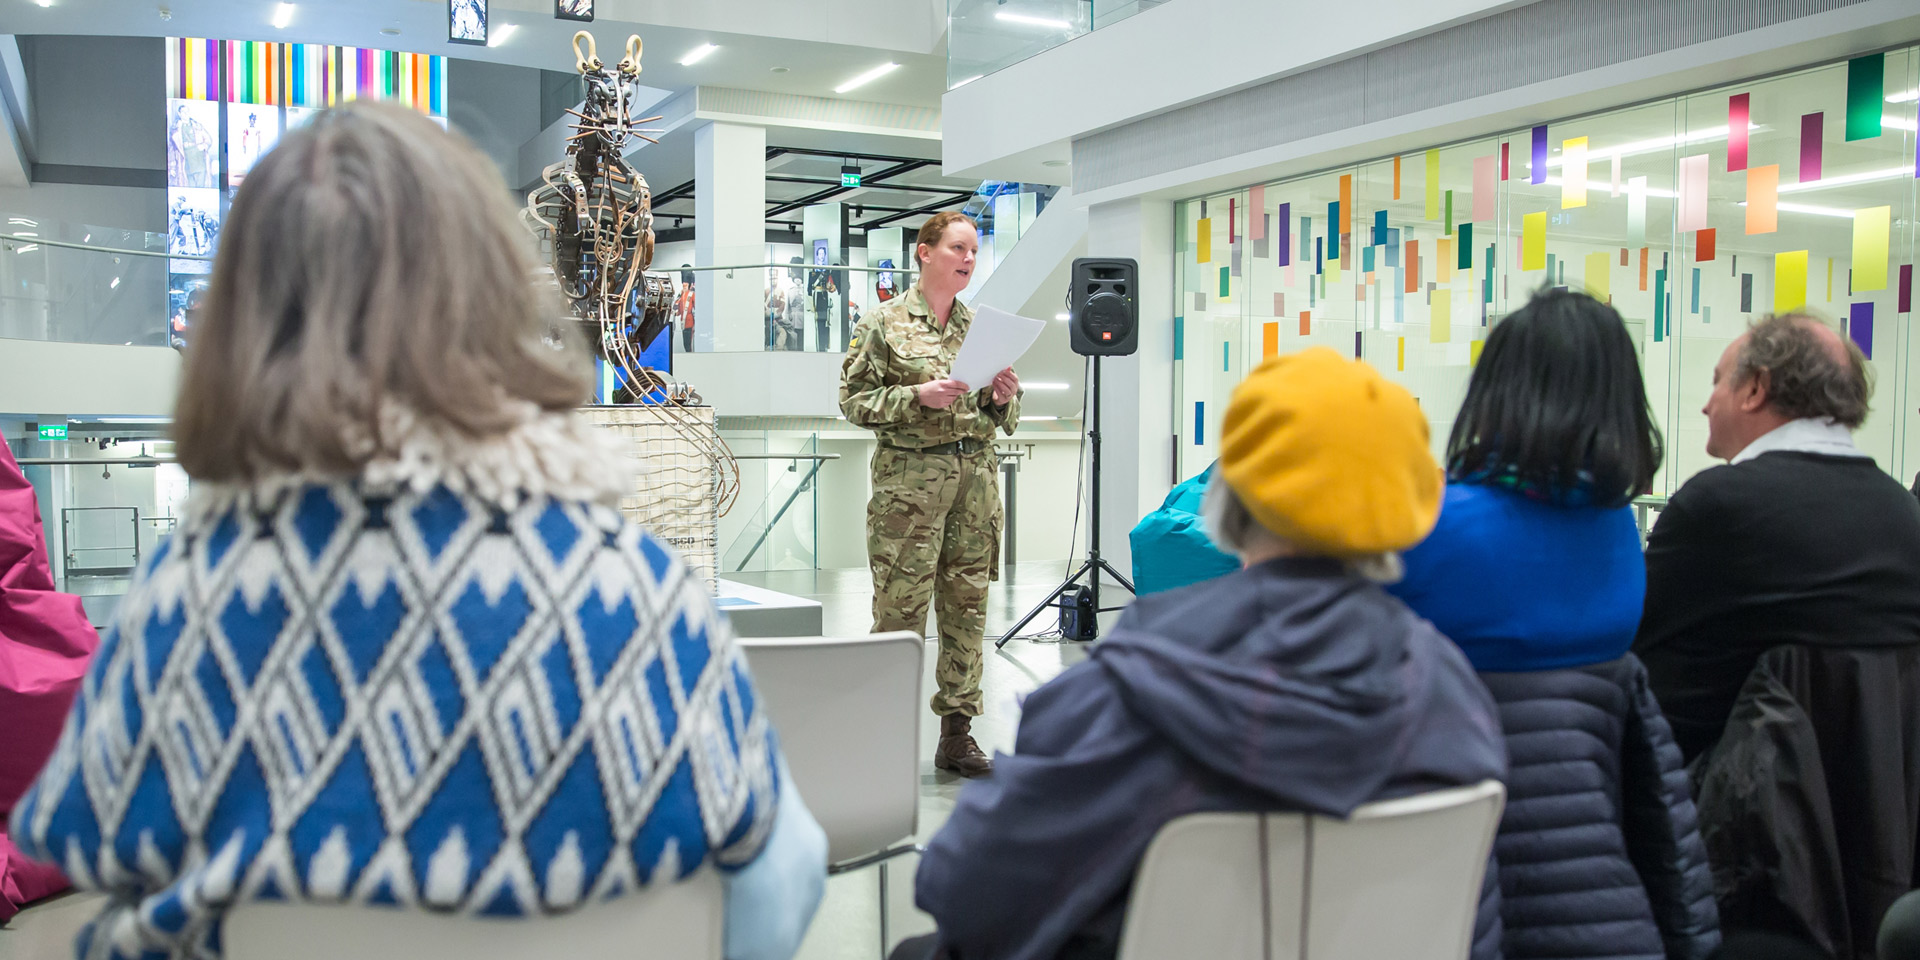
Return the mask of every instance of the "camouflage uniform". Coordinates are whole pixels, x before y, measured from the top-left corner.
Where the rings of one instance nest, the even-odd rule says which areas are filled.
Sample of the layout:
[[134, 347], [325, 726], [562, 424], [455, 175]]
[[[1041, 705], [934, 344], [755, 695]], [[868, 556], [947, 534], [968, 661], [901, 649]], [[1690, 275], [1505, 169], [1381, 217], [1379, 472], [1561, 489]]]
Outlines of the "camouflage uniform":
[[[868, 508], [868, 548], [874, 584], [874, 631], [924, 631], [930, 599], [939, 624], [939, 650], [932, 710], [938, 715], [978, 716], [983, 708], [980, 688], [987, 583], [998, 578], [1002, 513], [992, 441], [996, 427], [1012, 434], [1018, 421], [1018, 394], [1004, 408], [991, 405], [991, 384], [981, 385], [943, 410], [921, 406], [913, 387], [946, 377], [973, 320], [971, 310], [956, 299], [944, 330], [937, 324], [917, 283], [908, 292], [874, 309], [856, 325], [842, 372], [840, 407], [851, 423], [874, 430], [880, 443], [871, 465], [873, 493]], [[938, 454], [919, 451], [959, 440], [978, 445], [973, 452]]]

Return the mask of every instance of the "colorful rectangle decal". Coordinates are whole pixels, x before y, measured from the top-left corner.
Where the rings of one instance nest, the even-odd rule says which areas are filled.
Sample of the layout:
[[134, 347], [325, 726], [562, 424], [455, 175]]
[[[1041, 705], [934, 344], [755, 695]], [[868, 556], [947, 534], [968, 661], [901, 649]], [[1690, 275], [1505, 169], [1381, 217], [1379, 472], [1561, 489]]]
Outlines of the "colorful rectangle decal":
[[1451, 238], [1442, 237], [1436, 240], [1437, 249], [1435, 256], [1437, 282], [1444, 284], [1451, 283], [1455, 262], [1454, 245], [1455, 241]]
[[1273, 358], [1279, 354], [1279, 325], [1276, 321], [1263, 324], [1263, 360]]
[[1343, 235], [1348, 235], [1352, 233], [1353, 184], [1353, 176], [1349, 174], [1342, 174], [1339, 181], [1339, 201], [1341, 213], [1338, 232]]
[[1375, 212], [1373, 228], [1372, 246], [1378, 246], [1388, 244], [1388, 211], [1383, 209]]
[[1544, 269], [1546, 265], [1545, 240], [1547, 213], [1543, 211], [1536, 213], [1526, 214], [1523, 218], [1522, 259], [1522, 271], [1530, 271]]
[[1424, 218], [1428, 220], [1437, 220], [1440, 215], [1439, 149], [1429, 149], [1425, 154], [1425, 207]]
[[1585, 259], [1584, 282], [1586, 291], [1600, 301], [1607, 302], [1610, 298], [1610, 258], [1607, 252], [1595, 252], [1587, 255]]
[[1871, 360], [1873, 356], [1873, 332], [1874, 304], [1870, 302], [1855, 302], [1851, 306], [1847, 327], [1848, 335], [1859, 347], [1867, 359]]
[[1647, 238], [1646, 223], [1647, 199], [1647, 176], [1632, 177], [1628, 182], [1628, 238], [1630, 246], [1645, 246]]
[[1854, 216], [1852, 259], [1852, 292], [1885, 290], [1887, 286], [1891, 219], [1891, 209], [1888, 205], [1856, 210]]
[[[1808, 250], [1776, 253], [1774, 271], [1774, 297], [1773, 312], [1781, 314], [1800, 309], [1807, 304], [1806, 290], [1808, 263]], [[1743, 312], [1752, 312], [1750, 292], [1743, 291]], [[1751, 287], [1751, 273], [1743, 276], [1743, 287]]]
[[1747, 169], [1746, 234], [1752, 235], [1776, 232], [1778, 227], [1777, 212], [1777, 195], [1779, 176], [1779, 165], [1768, 165]]
[[1419, 240], [1409, 240], [1406, 244], [1405, 267], [1405, 291], [1409, 293], [1417, 292], [1421, 273], [1421, 268], [1419, 256]]
[[1291, 203], [1283, 203], [1279, 205], [1275, 223], [1277, 231], [1276, 242], [1278, 266], [1286, 267], [1291, 265], [1293, 261], [1292, 240]]
[[1682, 232], [1693, 232], [1707, 227], [1709, 190], [1709, 154], [1698, 154], [1682, 158], [1680, 162], [1680, 179], [1676, 229]]
[[1450, 342], [1451, 332], [1451, 291], [1446, 289], [1437, 289], [1432, 293], [1430, 312], [1430, 342], [1437, 343]]
[[1847, 104], [1845, 138], [1848, 142], [1881, 136], [1884, 90], [1884, 53], [1875, 53], [1849, 60], [1847, 72]]
[[1472, 203], [1472, 220], [1476, 222], [1488, 222], [1493, 220], [1495, 216], [1497, 193], [1497, 157], [1492, 154], [1482, 157], [1476, 157], [1473, 162], [1474, 172]]
[[1254, 241], [1259, 241], [1266, 238], [1266, 225], [1264, 199], [1264, 185], [1255, 185], [1250, 188], [1250, 215], [1249, 238]]
[[1401, 156], [1395, 155], [1392, 161], [1392, 198], [1396, 200], [1401, 199]]
[[1717, 251], [1717, 231], [1714, 227], [1701, 230], [1696, 233], [1695, 262], [1710, 262], [1715, 260]]
[[1824, 113], [1817, 112], [1803, 115], [1801, 123], [1801, 132], [1799, 156], [1798, 183], [1809, 183], [1822, 179], [1824, 120]]
[[1510, 180], [1510, 142], [1501, 142], [1500, 149], [1499, 179], [1504, 182]]
[[1663, 269], [1655, 272], [1655, 305], [1654, 340], [1659, 343], [1665, 339], [1668, 318], [1667, 271]]
[[1548, 146], [1546, 125], [1540, 125], [1532, 128], [1531, 139], [1530, 183], [1534, 185], [1544, 184], [1547, 176], [1547, 160]]
[[1472, 249], [1473, 223], [1464, 223], [1459, 226], [1457, 246], [1458, 256], [1456, 267], [1461, 270], [1468, 270], [1472, 268]]
[[1753, 274], [1741, 274], [1741, 310], [1744, 314], [1753, 312]]
[[1194, 407], [1194, 445], [1199, 446], [1204, 445], [1204, 432], [1205, 424], [1204, 401], [1196, 401]]
[[1299, 316], [1299, 323], [1298, 332], [1300, 336], [1308, 336], [1311, 332], [1311, 311], [1302, 311]]
[[1339, 231], [1334, 227], [1342, 221], [1341, 204], [1337, 201], [1329, 202], [1328, 211], [1329, 234], [1327, 238], [1327, 259], [1332, 260], [1338, 260], [1341, 256], [1343, 231]]
[[1749, 134], [1749, 117], [1750, 93], [1741, 93], [1729, 97], [1728, 148], [1727, 172], [1735, 172], [1747, 169]]
[[1397, 338], [1397, 359], [1396, 370], [1399, 372], [1405, 372], [1405, 356], [1406, 338], [1402, 336]]
[[1211, 262], [1211, 248], [1212, 226], [1211, 218], [1202, 218], [1197, 221], [1196, 250], [1196, 263], [1206, 264]]
[[1903, 313], [1911, 312], [1912, 306], [1913, 274], [1914, 270], [1912, 264], [1902, 264], [1899, 271], [1899, 288], [1897, 294], [1897, 311]]
[[1587, 206], [1587, 155], [1588, 137], [1564, 139], [1562, 151], [1562, 210]]

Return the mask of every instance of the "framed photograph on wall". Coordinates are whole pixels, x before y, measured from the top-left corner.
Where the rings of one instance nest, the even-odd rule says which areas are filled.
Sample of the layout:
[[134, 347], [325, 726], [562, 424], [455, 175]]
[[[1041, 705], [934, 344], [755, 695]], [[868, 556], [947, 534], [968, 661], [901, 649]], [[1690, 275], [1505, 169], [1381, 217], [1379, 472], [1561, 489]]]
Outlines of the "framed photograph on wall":
[[595, 16], [595, 0], [555, 0], [555, 17], [559, 19], [587, 22], [593, 21]]
[[488, 41], [488, 0], [448, 0], [449, 42], [485, 46]]

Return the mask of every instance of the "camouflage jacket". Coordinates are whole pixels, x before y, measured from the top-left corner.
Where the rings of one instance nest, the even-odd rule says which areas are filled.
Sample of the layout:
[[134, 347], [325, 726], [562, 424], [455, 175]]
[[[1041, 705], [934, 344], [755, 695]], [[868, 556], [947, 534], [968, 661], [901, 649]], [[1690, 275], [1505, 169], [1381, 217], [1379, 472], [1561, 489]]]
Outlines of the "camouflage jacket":
[[904, 447], [926, 447], [969, 437], [990, 442], [997, 426], [1011, 436], [1017, 425], [1020, 401], [1019, 393], [1003, 408], [991, 404], [991, 384], [984, 384], [943, 410], [921, 406], [913, 387], [946, 377], [972, 322], [972, 310], [956, 299], [944, 330], [937, 324], [917, 283], [904, 294], [874, 309], [855, 327], [841, 373], [840, 408], [852, 424], [874, 430], [881, 442]]

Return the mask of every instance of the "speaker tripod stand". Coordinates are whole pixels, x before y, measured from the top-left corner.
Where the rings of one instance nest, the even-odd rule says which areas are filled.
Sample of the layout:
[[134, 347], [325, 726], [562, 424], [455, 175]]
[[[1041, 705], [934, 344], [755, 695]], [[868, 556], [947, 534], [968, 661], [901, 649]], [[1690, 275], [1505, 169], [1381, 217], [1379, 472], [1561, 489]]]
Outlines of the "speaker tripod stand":
[[1088, 436], [1091, 449], [1091, 480], [1089, 552], [1076, 570], [1050, 593], [1048, 598], [1033, 609], [996, 642], [996, 649], [1002, 648], [1043, 611], [1051, 607], [1064, 609], [1067, 603], [1065, 598], [1083, 577], [1087, 577], [1096, 619], [1094, 630], [1097, 636], [1097, 613], [1123, 609], [1119, 607], [1104, 608], [1100, 606], [1101, 572], [1111, 575], [1129, 594], [1135, 593], [1133, 583], [1100, 555], [1101, 451], [1101, 413], [1103, 402], [1100, 374], [1101, 356], [1092, 355], [1092, 421]]

